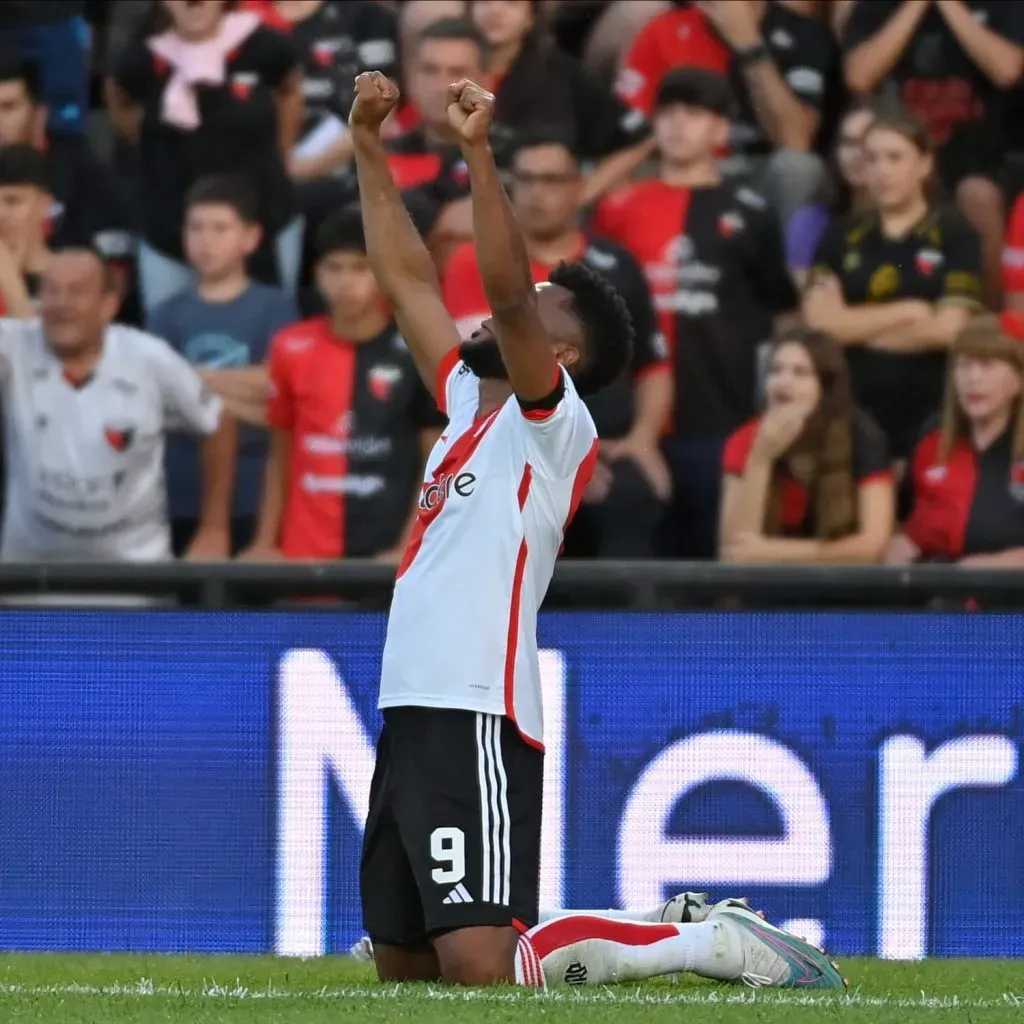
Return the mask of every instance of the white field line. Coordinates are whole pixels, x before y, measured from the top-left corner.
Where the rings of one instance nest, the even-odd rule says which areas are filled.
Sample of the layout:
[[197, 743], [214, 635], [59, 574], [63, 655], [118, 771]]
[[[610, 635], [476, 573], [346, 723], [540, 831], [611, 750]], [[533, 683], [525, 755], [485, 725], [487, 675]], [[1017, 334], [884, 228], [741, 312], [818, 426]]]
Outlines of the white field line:
[[726, 1005], [836, 1006], [939, 1010], [990, 1009], [1009, 1006], [1024, 1008], [1024, 993], [1007, 993], [987, 999], [972, 999], [956, 996], [930, 996], [923, 992], [915, 998], [864, 995], [857, 990], [844, 994], [806, 993], [783, 990], [766, 993], [743, 990], [697, 990], [686, 992], [661, 992], [623, 986], [541, 992], [511, 988], [472, 990], [434, 986], [419, 986], [412, 990], [398, 985], [371, 985], [313, 989], [287, 988], [271, 984], [261, 987], [205, 981], [197, 988], [154, 983], [150, 978], [128, 983], [30, 985], [0, 982], [0, 998], [7, 996], [82, 996], [184, 999], [197, 998], [230, 1001], [251, 1001], [286, 1000], [311, 1002], [406, 999], [442, 1002], [519, 1003], [573, 1003], [621, 1006], [662, 1005], [693, 1006]]

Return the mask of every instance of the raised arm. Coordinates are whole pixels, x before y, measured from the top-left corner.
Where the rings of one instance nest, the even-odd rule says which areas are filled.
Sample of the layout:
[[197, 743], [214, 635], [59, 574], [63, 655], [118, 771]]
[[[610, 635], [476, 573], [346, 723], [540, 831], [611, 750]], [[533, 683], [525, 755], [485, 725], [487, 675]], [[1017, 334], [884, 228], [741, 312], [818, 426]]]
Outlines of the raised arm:
[[937, 0], [936, 6], [961, 47], [980, 70], [998, 88], [1007, 90], [1018, 83], [1024, 70], [1024, 51], [1017, 42], [993, 30], [976, 17], [975, 12], [961, 0]]
[[448, 120], [458, 134], [470, 177], [476, 252], [485, 293], [490, 306], [498, 342], [511, 385], [516, 395], [524, 401], [537, 401], [550, 395], [556, 380], [556, 362], [552, 345], [540, 318], [533, 279], [524, 240], [504, 188], [488, 141], [494, 110], [494, 95], [471, 81], [463, 80], [448, 88]]
[[431, 392], [435, 389], [440, 366], [447, 353], [459, 343], [458, 333], [443, 304], [438, 276], [428, 250], [408, 215], [392, 176], [380, 138], [380, 126], [398, 102], [399, 92], [395, 84], [379, 71], [361, 73], [356, 79], [356, 96], [349, 118], [368, 256], [379, 284], [394, 309], [397, 323], [420, 373]]
[[[889, 74], [911, 42], [921, 22], [931, 6], [931, 0], [905, 0], [887, 17], [882, 27], [865, 39], [860, 39], [844, 57], [843, 68], [845, 83], [850, 91], [856, 93], [869, 93]], [[856, 27], [863, 16], [872, 21], [876, 13], [865, 6], [864, 14], [856, 7], [849, 13], [847, 25], [847, 34]], [[861, 0], [861, 5], [865, 5], [867, 0]]]

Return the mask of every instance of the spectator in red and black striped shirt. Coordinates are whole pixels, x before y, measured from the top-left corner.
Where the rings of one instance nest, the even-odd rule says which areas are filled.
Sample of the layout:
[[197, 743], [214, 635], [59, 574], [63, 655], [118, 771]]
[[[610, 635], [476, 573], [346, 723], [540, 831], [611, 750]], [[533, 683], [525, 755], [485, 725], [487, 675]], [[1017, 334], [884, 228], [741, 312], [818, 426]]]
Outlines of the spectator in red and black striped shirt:
[[1024, 567], [1024, 403], [1020, 400], [1024, 383], [1024, 315], [1012, 311], [999, 318], [983, 317], [969, 323], [954, 343], [942, 417], [937, 427], [924, 435], [914, 452], [908, 481], [912, 494], [912, 510], [900, 533], [891, 540], [885, 558], [891, 565], [919, 561], [951, 561], [978, 567]]
[[853, 405], [843, 351], [835, 341], [821, 333], [804, 329], [788, 333], [773, 348], [766, 383], [766, 412], [734, 433], [726, 444], [723, 459], [723, 493], [720, 524], [720, 555], [726, 561], [749, 564], [867, 563], [879, 561], [894, 528], [894, 485], [882, 430]]
[[473, 232], [468, 173], [458, 144], [447, 118], [447, 89], [452, 83], [467, 78], [477, 82], [486, 81], [489, 55], [488, 44], [474, 24], [465, 19], [445, 19], [430, 24], [420, 34], [413, 50], [403, 68], [407, 92], [420, 117], [420, 124], [388, 143], [388, 161], [394, 180], [415, 212], [418, 228], [429, 238], [440, 264], [451, 247], [471, 237]]
[[466, 12], [466, 0], [403, 0], [398, 6], [399, 51], [401, 55], [399, 73], [399, 82], [402, 92], [397, 109], [387, 118], [382, 126], [382, 138], [390, 138], [410, 131], [421, 124], [421, 116], [409, 94], [408, 84], [411, 67], [410, 56], [415, 54], [422, 33], [430, 26], [440, 21], [464, 19]]
[[674, 69], [697, 67], [729, 76], [734, 98], [728, 175], [751, 179], [758, 190], [766, 195], [783, 224], [818, 191], [824, 178], [824, 167], [813, 149], [819, 129], [831, 49], [826, 29], [795, 0], [704, 0], [700, 4], [675, 2], [675, 9], [651, 20], [640, 32], [626, 56], [616, 86], [618, 94], [636, 110], [650, 111], [660, 81]]

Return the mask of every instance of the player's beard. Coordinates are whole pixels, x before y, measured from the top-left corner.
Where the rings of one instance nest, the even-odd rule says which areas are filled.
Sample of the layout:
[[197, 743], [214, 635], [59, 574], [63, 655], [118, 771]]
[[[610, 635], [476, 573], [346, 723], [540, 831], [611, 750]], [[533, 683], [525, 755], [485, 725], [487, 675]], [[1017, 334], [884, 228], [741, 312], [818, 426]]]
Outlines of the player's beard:
[[481, 379], [508, 381], [508, 375], [497, 340], [490, 335], [476, 339], [463, 340], [459, 347], [459, 354], [461, 359], [474, 375]]

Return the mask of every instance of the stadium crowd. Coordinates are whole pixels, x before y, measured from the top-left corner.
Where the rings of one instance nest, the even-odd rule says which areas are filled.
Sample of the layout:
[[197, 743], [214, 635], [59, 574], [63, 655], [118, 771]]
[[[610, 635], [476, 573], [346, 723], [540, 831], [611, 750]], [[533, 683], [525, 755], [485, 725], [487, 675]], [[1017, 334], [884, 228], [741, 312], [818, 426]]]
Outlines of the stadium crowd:
[[356, 73], [378, 68], [399, 82], [404, 98], [388, 131], [392, 171], [435, 260], [446, 307], [464, 333], [488, 314], [475, 257], [468, 177], [445, 112], [448, 84], [469, 77], [496, 93], [495, 150], [540, 283], [561, 260], [583, 260], [613, 281], [630, 308], [637, 338], [630, 373], [589, 402], [602, 442], [597, 466], [565, 544], [572, 557], [717, 559], [753, 564], [947, 561], [1024, 566], [1024, 130], [1024, 5], [1002, 0], [403, 0], [115, 0], [109, 3], [6, 0], [0, 7], [0, 328], [4, 423], [4, 560], [329, 559], [364, 556], [397, 563], [417, 513], [424, 460], [446, 422], [418, 377], [366, 257], [347, 120]]

